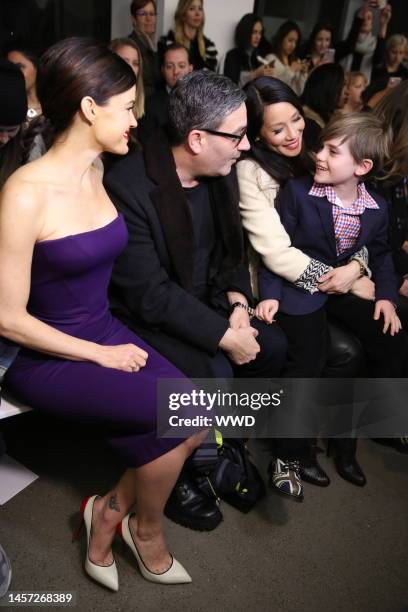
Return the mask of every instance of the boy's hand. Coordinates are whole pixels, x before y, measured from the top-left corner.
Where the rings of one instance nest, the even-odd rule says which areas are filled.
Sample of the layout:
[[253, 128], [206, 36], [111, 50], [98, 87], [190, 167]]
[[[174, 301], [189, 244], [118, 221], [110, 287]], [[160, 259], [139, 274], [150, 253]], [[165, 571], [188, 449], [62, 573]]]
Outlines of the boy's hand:
[[278, 310], [279, 306], [279, 301], [274, 299], [267, 299], [269, 300], [264, 300], [260, 302], [257, 306], [255, 310], [255, 315], [258, 319], [270, 324], [275, 320], [273, 318]]
[[384, 318], [384, 324], [383, 331], [384, 335], [390, 328], [390, 334], [393, 336], [401, 330], [402, 326], [399, 318], [396, 313], [394, 305], [388, 300], [378, 300], [375, 306], [374, 316], [374, 320], [379, 320], [381, 313]]
[[373, 301], [375, 300], [375, 283], [366, 276], [364, 276], [355, 281], [352, 286], [350, 293], [362, 299]]

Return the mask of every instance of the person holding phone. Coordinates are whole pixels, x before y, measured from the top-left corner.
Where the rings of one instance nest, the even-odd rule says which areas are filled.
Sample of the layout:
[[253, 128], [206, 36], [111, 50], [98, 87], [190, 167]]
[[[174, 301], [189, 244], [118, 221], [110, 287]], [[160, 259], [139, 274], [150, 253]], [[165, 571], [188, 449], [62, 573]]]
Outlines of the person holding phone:
[[318, 22], [314, 27], [307, 42], [301, 52], [301, 57], [307, 60], [309, 72], [320, 65], [327, 63], [335, 63], [339, 62], [354, 51], [359, 34], [361, 23], [360, 19], [356, 18], [345, 40], [335, 41], [332, 25], [325, 22]]
[[384, 50], [383, 43], [387, 35], [388, 24], [391, 18], [392, 9], [390, 5], [379, 0], [365, 0], [362, 6], [357, 12], [354, 19], [351, 30], [357, 29], [358, 35], [353, 49], [349, 55], [341, 62], [346, 72], [355, 71], [360, 71], [365, 75], [368, 81], [370, 81], [373, 67], [377, 65], [381, 60]]
[[301, 32], [298, 25], [292, 21], [285, 21], [279, 28], [272, 42], [272, 53], [268, 54], [265, 59], [269, 62], [274, 62], [274, 66], [275, 72], [274, 76], [289, 85], [295, 92], [298, 96], [302, 93], [307, 77], [307, 63], [299, 60], [297, 56], [297, 50], [299, 46], [301, 38]]
[[251, 12], [242, 17], [237, 26], [235, 32], [235, 47], [227, 52], [225, 59], [223, 74], [242, 87], [248, 82], [256, 78], [263, 76], [274, 76], [275, 72], [274, 65], [274, 61], [269, 62], [263, 58], [270, 46], [263, 35], [263, 27], [262, 20]]

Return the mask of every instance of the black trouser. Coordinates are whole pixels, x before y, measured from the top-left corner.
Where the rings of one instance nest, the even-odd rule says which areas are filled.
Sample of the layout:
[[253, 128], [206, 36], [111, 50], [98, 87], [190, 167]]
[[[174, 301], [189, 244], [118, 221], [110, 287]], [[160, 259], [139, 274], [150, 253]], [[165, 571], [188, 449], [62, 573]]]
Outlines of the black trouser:
[[374, 320], [375, 302], [364, 300], [350, 294], [338, 296], [329, 296], [326, 305], [326, 310], [329, 316], [339, 321], [348, 328], [359, 338], [368, 361], [369, 377], [390, 378], [397, 378], [403, 376], [404, 364], [407, 357], [408, 344], [405, 332], [401, 331], [392, 337], [389, 332], [383, 333], [384, 320], [382, 315], [379, 320]]
[[[325, 306], [311, 314], [299, 316], [280, 314], [278, 319], [288, 338], [289, 351], [288, 362], [284, 375], [288, 377], [320, 377], [327, 354], [327, 314], [354, 333], [362, 344], [369, 366], [369, 375], [376, 377], [398, 377], [403, 375], [404, 365], [407, 358], [407, 336], [402, 332], [394, 336], [383, 334], [383, 318], [377, 321], [373, 319], [375, 304], [349, 294], [342, 296], [329, 296]], [[289, 458], [306, 458], [310, 453], [310, 439], [283, 438], [275, 440], [274, 451], [277, 456]], [[348, 376], [353, 376], [348, 372]]]

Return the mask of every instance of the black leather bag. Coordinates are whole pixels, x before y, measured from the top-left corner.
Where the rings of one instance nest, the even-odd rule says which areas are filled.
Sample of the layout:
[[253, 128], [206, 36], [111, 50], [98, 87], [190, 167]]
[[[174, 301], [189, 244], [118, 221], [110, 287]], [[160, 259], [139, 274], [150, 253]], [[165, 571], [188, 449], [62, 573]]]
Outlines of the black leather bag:
[[243, 441], [235, 439], [224, 439], [222, 445], [218, 451], [218, 459], [215, 466], [207, 476], [202, 475], [196, 478], [196, 482], [201, 491], [212, 497], [219, 497], [242, 512], [248, 513], [265, 494], [265, 485], [256, 467], [250, 460], [248, 451]]

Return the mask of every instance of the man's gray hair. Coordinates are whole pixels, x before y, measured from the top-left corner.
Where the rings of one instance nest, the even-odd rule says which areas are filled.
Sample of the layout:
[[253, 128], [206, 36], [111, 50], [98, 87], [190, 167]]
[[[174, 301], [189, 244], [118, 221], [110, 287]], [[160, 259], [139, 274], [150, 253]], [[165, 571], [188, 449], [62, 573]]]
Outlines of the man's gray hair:
[[198, 70], [185, 76], [179, 80], [169, 96], [169, 116], [168, 127], [171, 144], [176, 146], [182, 143], [190, 132], [195, 129], [217, 129], [227, 117], [244, 103], [246, 98], [245, 93], [227, 77], [219, 75], [207, 70]]

